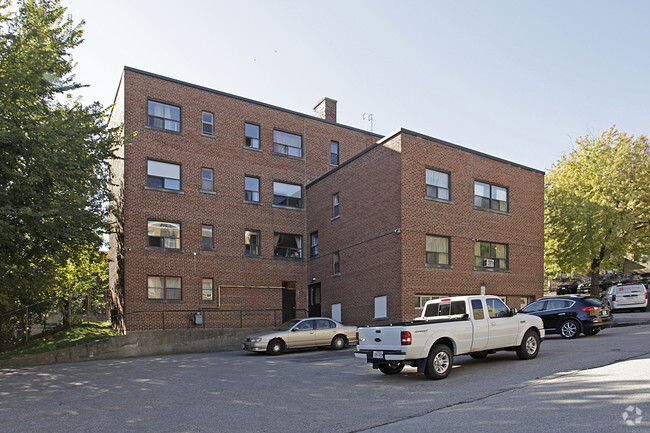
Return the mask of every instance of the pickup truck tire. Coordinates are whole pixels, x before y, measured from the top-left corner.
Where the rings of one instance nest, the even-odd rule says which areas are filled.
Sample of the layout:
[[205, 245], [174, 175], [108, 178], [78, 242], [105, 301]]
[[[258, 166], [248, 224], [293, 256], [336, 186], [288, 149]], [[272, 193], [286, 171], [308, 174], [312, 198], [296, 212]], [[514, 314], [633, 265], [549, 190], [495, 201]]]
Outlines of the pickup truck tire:
[[528, 359], [532, 359], [536, 357], [539, 351], [540, 342], [540, 338], [536, 331], [528, 330], [524, 336], [520, 345], [516, 347], [516, 353], [519, 358], [524, 360]]
[[560, 333], [561, 337], [568, 339], [572, 339], [576, 337], [580, 334], [580, 324], [576, 320], [568, 319], [560, 324]]
[[284, 352], [286, 347], [284, 342], [282, 340], [278, 339], [274, 339], [269, 342], [267, 346], [267, 353], [270, 355], [278, 355]]
[[436, 380], [444, 379], [450, 374], [453, 364], [453, 354], [449, 347], [443, 344], [437, 344], [432, 347], [427, 359], [424, 373], [429, 379]]
[[331, 348], [335, 350], [340, 350], [345, 348], [347, 344], [347, 341], [345, 337], [341, 335], [336, 335], [332, 340], [331, 344]]
[[395, 364], [380, 364], [379, 366], [379, 370], [383, 373], [387, 375], [392, 375], [400, 373], [403, 369], [405, 364], [399, 363]]

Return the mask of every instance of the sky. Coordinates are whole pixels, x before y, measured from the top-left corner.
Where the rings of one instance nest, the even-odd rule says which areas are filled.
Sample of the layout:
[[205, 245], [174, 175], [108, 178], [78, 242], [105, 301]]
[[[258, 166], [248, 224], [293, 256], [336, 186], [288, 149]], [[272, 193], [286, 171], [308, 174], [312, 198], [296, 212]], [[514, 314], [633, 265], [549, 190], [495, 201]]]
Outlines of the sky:
[[626, 0], [469, 1], [303, 0], [202, 0], [60, 0], [76, 23], [84, 20], [85, 42], [73, 51], [76, 80], [89, 86], [79, 93], [86, 103], [98, 101], [107, 106], [112, 104], [124, 65], [311, 115], [315, 104], [326, 96], [338, 101], [338, 123], [386, 135], [404, 128], [546, 172], [563, 155], [572, 151], [576, 139], [584, 135], [597, 136], [612, 127], [636, 136], [650, 132], [650, 2]]

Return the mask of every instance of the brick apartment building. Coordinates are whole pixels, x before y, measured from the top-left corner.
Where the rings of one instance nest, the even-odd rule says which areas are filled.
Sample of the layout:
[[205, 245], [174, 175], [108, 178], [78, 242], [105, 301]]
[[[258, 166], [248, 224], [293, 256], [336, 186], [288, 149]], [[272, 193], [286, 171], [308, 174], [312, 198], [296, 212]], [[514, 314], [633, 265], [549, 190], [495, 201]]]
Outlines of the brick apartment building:
[[336, 123], [336, 101], [325, 97], [308, 115], [130, 68], [124, 69], [110, 121], [123, 125], [125, 136], [132, 138], [113, 165], [116, 217], [110, 243], [110, 283], [114, 307], [125, 330], [185, 328], [189, 326], [219, 327], [268, 326], [294, 316], [327, 315], [351, 324], [406, 320], [418, 314], [418, 307], [432, 297], [485, 292], [502, 296], [513, 308], [543, 294], [543, 173], [404, 129], [386, 137]]

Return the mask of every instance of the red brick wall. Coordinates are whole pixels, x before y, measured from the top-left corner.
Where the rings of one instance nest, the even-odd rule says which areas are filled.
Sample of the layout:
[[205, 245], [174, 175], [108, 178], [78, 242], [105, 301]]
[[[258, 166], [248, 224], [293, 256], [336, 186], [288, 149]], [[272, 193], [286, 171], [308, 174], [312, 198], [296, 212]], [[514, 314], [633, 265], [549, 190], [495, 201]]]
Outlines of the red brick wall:
[[[235, 97], [125, 69], [123, 82], [125, 134], [138, 133], [125, 149], [124, 234], [126, 251], [124, 265], [125, 308], [127, 312], [142, 310], [186, 310], [217, 306], [215, 302], [201, 303], [201, 278], [212, 278], [215, 295], [219, 285], [282, 287], [282, 281], [296, 281], [297, 309], [307, 308], [306, 262], [273, 258], [273, 232], [303, 235], [303, 250], [309, 237], [306, 228], [306, 198], [303, 190], [303, 210], [273, 207], [273, 180], [303, 185], [330, 170], [330, 140], [340, 142], [341, 161], [356, 154], [378, 140], [375, 135]], [[181, 164], [181, 193], [146, 189], [147, 158]], [[147, 219], [181, 222], [181, 252], [165, 251], [147, 249]], [[181, 135], [147, 128], [147, 98], [181, 107]], [[147, 301], [147, 275], [182, 276], [183, 302]], [[223, 295], [221, 308], [282, 308], [281, 290], [251, 291], [240, 296]], [[302, 135], [303, 158], [291, 158], [273, 153], [273, 128]], [[244, 175], [258, 176], [261, 181], [261, 205], [244, 204]], [[261, 231], [261, 258], [244, 257], [244, 232], [247, 228]], [[244, 147], [244, 121], [260, 124], [261, 152]], [[129, 318], [129, 329], [149, 329], [161, 325], [155, 318], [138, 313]], [[213, 225], [215, 251], [202, 251], [201, 248], [201, 224]], [[202, 167], [214, 169], [214, 195], [200, 192]], [[201, 111], [213, 112], [215, 137], [201, 136]]]
[[[320, 181], [309, 186], [308, 232], [319, 231], [320, 256], [309, 260], [309, 276], [321, 283], [322, 315], [331, 316], [331, 304], [340, 303], [343, 323], [369, 324], [374, 319], [374, 297], [387, 296], [388, 315], [392, 320], [399, 319], [401, 296], [399, 235], [393, 231], [400, 226], [400, 185], [399, 181], [400, 163], [399, 153], [384, 146], [377, 146]], [[338, 192], [340, 201], [340, 217], [332, 220], [332, 195]], [[340, 276], [333, 276], [332, 252], [340, 252]]]
[[[483, 284], [487, 293], [507, 297], [507, 303], [512, 307], [519, 307], [519, 297], [534, 298], [543, 294], [543, 173], [455, 148], [415, 134], [402, 133], [402, 205], [403, 314], [405, 318], [420, 314], [414, 307], [416, 295], [456, 295], [479, 294]], [[474, 243], [472, 239], [508, 244], [509, 248], [509, 272], [474, 270]], [[508, 188], [509, 212], [506, 214], [474, 209], [474, 179]], [[451, 269], [426, 267], [426, 234], [451, 236]], [[450, 172], [450, 203], [425, 199], [425, 174], [427, 167]]]

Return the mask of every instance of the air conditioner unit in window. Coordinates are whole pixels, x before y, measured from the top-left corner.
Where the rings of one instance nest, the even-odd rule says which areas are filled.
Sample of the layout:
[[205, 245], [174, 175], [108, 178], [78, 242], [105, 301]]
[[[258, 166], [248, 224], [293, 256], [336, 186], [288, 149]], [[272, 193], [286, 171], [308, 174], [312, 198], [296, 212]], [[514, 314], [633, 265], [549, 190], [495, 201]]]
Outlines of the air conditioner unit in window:
[[495, 264], [495, 263], [494, 259], [483, 259], [483, 267], [488, 268], [494, 268]]

